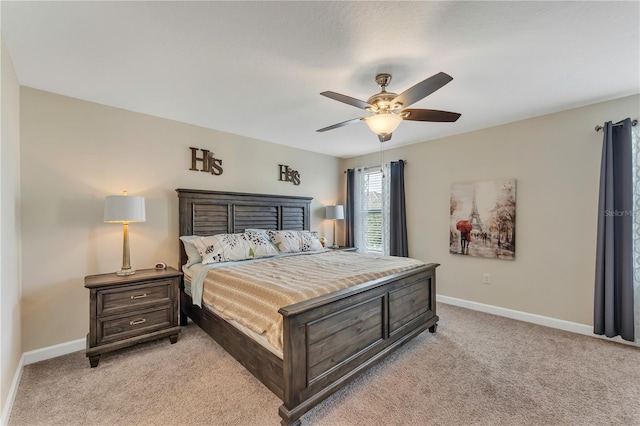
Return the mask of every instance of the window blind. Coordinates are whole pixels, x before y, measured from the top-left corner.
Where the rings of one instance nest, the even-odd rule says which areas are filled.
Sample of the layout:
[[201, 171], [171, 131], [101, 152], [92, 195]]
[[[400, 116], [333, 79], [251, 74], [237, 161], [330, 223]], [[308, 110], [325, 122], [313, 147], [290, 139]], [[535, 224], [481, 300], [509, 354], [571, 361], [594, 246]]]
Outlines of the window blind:
[[366, 190], [365, 194], [366, 198], [367, 229], [366, 242], [367, 247], [366, 250], [370, 252], [382, 252], [382, 174], [381, 170], [373, 170], [367, 172], [366, 181]]

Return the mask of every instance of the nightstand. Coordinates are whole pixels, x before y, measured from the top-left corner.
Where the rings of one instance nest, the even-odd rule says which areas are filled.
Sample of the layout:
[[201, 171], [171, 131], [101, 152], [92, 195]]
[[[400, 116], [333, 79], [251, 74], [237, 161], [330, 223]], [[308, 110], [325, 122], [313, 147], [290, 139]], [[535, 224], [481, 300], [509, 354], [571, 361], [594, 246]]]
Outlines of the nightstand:
[[357, 249], [356, 247], [338, 246], [340, 247], [336, 248], [327, 247], [328, 249], [336, 251], [356, 251]]
[[144, 342], [169, 336], [172, 344], [177, 342], [178, 334], [181, 330], [178, 323], [179, 305], [179, 285], [182, 273], [170, 267], [164, 270], [149, 269], [139, 270], [132, 276], [118, 276], [114, 273], [85, 276], [85, 287], [90, 290], [90, 329], [87, 339], [86, 357], [89, 357], [91, 367], [97, 367], [101, 354]]

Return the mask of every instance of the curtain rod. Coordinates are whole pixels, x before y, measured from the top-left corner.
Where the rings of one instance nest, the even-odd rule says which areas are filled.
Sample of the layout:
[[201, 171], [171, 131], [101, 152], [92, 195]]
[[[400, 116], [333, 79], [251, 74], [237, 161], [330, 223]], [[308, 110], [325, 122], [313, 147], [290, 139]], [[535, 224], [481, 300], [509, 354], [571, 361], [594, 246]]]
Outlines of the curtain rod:
[[[596, 125], [595, 127], [595, 131], [597, 132], [603, 129], [604, 127], [600, 125]], [[631, 121], [632, 126], [636, 126], [638, 124], [638, 120], [636, 119], [635, 119]], [[620, 126], [623, 124], [621, 123], [616, 123], [618, 124], [613, 124], [613, 126]]]
[[[367, 170], [380, 167], [381, 166], [372, 166], [368, 167], [364, 167], [363, 170]], [[397, 161], [402, 161], [405, 165], [409, 162], [406, 160], [399, 160]], [[347, 173], [347, 170], [346, 170], [342, 173]]]

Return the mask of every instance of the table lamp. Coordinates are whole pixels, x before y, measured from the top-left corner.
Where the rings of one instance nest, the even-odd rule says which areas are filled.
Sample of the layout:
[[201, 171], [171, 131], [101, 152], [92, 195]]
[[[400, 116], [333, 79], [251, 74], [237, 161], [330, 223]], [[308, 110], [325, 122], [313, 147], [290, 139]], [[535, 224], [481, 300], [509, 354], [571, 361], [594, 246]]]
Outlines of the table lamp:
[[330, 248], [336, 248], [340, 247], [336, 244], [336, 220], [344, 220], [344, 209], [342, 205], [334, 205], [332, 206], [326, 206], [326, 219], [329, 219], [333, 220], [333, 244]]
[[121, 270], [116, 272], [117, 275], [122, 276], [134, 275], [135, 271], [130, 264], [130, 255], [128, 229], [129, 222], [145, 222], [145, 205], [144, 198], [139, 196], [128, 196], [125, 190], [122, 195], [107, 196], [105, 199], [104, 216], [104, 222], [109, 223], [123, 223], [123, 261]]

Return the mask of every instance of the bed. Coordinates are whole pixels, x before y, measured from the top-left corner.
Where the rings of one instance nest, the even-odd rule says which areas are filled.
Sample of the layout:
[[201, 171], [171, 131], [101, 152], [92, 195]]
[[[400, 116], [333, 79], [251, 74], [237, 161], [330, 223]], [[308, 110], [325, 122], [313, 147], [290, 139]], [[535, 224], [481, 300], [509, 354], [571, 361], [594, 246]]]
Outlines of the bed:
[[[212, 311], [195, 305], [183, 279], [180, 294], [180, 324], [185, 326], [189, 317], [284, 402], [279, 409], [282, 426], [299, 425], [301, 416], [399, 347], [427, 329], [432, 333], [436, 331], [438, 319], [435, 302], [436, 268], [438, 264], [430, 263], [286, 306], [281, 307], [278, 312], [282, 317], [282, 354], [275, 353]], [[268, 195], [182, 189], [177, 189], [179, 200], [179, 235], [210, 235], [241, 232], [253, 228], [280, 230], [309, 230], [311, 198], [307, 197]], [[180, 242], [180, 264], [187, 264], [187, 254]], [[318, 344], [319, 336], [323, 337], [322, 344]]]

